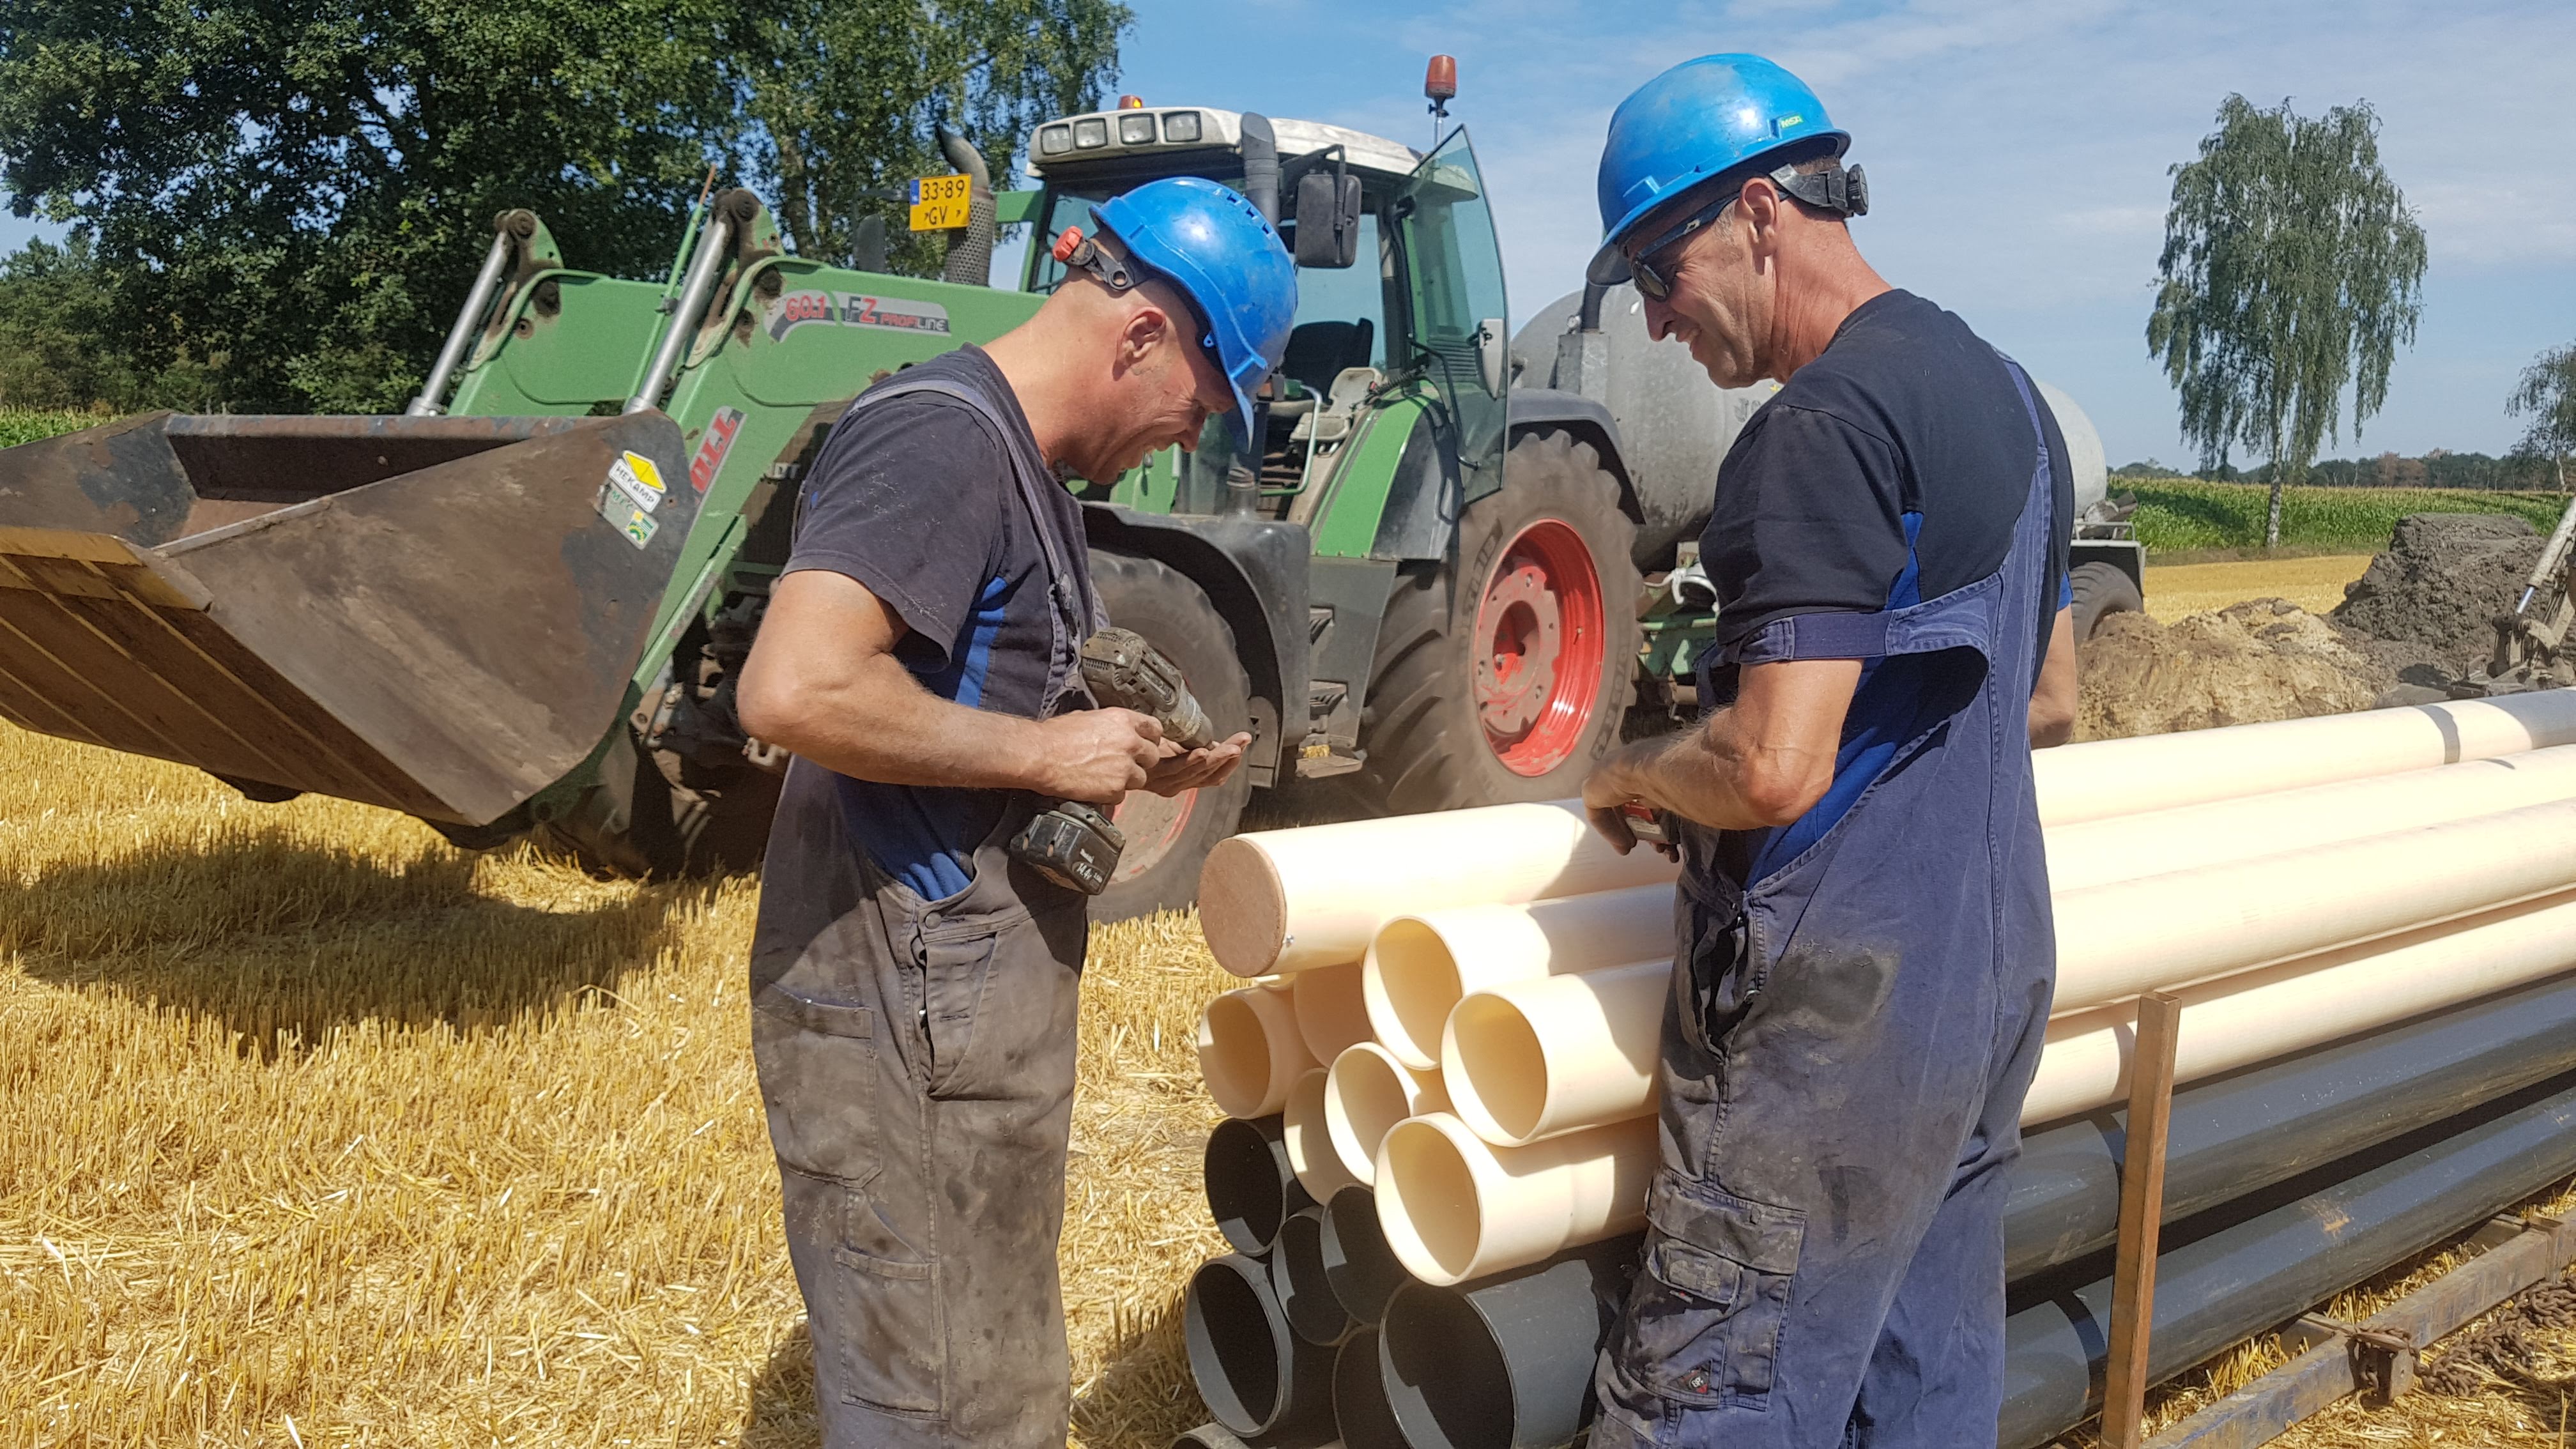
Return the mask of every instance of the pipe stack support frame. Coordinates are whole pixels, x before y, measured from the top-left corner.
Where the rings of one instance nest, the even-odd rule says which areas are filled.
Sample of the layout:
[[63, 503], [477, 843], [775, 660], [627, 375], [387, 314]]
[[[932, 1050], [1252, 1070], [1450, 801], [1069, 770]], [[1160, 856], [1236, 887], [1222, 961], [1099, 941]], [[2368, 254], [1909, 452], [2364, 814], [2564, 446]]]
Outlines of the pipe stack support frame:
[[2576, 743], [2576, 690], [2553, 689], [2475, 701], [2456, 701], [2200, 731], [2091, 742], [2037, 752], [2032, 757], [2041, 823], [2055, 826], [2422, 769]]
[[1362, 971], [1367, 1013], [1378, 1040], [1411, 1066], [1427, 1069], [1441, 1064], [1442, 1032], [1450, 1013], [1464, 996], [1515, 982], [1599, 970], [1651, 959], [1669, 959], [1674, 948], [1674, 891], [1667, 883], [1521, 904], [1482, 904], [1406, 913], [1390, 918], [1373, 937]]
[[1340, 1190], [1355, 1183], [1331, 1140], [1326, 1113], [1329, 1069], [1318, 1067], [1303, 1075], [1282, 1113], [1282, 1136], [1296, 1180], [1316, 1204], [1327, 1203]]
[[1297, 1180], [1286, 1147], [1282, 1119], [1226, 1119], [1213, 1128], [1203, 1152], [1203, 1182], [1211, 1215], [1224, 1239], [1240, 1253], [1255, 1257], [1269, 1252], [1288, 1217], [1314, 1203]]
[[1674, 968], [1671, 961], [1651, 961], [1611, 969], [1511, 983], [1470, 994], [1453, 1010], [1445, 1027], [1442, 1052], [1452, 1110], [1485, 1140], [1503, 1146], [1521, 1146], [1583, 1128], [1650, 1115], [1655, 1111], [1663, 1020]]
[[1315, 1449], [1333, 1439], [1331, 1401], [1333, 1349], [1309, 1342], [1292, 1331], [1273, 1290], [1269, 1271], [1259, 1260], [1236, 1253], [1209, 1260], [1192, 1277], [1184, 1300], [1184, 1337], [1193, 1379], [1211, 1415], [1221, 1427], [1271, 1449]]
[[1328, 1283], [1352, 1319], [1374, 1326], [1382, 1321], [1391, 1297], [1411, 1277], [1385, 1241], [1373, 1192], [1362, 1185], [1341, 1190], [1325, 1207], [1325, 1228], [1321, 1248]]
[[1511, 903], [1673, 882], [1678, 868], [1647, 850], [1620, 856], [1592, 830], [1578, 800], [1497, 806], [1260, 832], [1219, 841], [1203, 868], [1199, 896], [1206, 939], [1219, 964], [1239, 977], [1291, 972], [1361, 960], [1381, 925], [1395, 915], [1455, 905]]
[[1401, 1122], [1427, 1113], [1447, 1111], [1451, 1105], [1442, 1072], [1416, 1070], [1378, 1042], [1361, 1042], [1347, 1049], [1333, 1062], [1325, 1097], [1325, 1116], [1330, 1142], [1343, 1169], [1359, 1184], [1374, 1186], [1377, 1179], [1377, 1152], [1387, 1133]]
[[1299, 1027], [1292, 993], [1254, 986], [1226, 992], [1211, 1000], [1202, 1015], [1195, 1048], [1202, 1077], [1219, 1110], [1235, 1118], [1265, 1117], [1282, 1111], [1300, 1076], [1322, 1063], [1315, 1060]]
[[1544, 1259], [1562, 1250], [1632, 1231], [1644, 1225], [1646, 1193], [1659, 1164], [1656, 1122], [1652, 1118], [1609, 1124], [1519, 1147], [1497, 1147], [1481, 1139], [1453, 1114], [1435, 1113], [1409, 1119], [1390, 1132], [1380, 1149], [1376, 1204], [1386, 1244], [1414, 1277], [1434, 1286], [1450, 1286]]

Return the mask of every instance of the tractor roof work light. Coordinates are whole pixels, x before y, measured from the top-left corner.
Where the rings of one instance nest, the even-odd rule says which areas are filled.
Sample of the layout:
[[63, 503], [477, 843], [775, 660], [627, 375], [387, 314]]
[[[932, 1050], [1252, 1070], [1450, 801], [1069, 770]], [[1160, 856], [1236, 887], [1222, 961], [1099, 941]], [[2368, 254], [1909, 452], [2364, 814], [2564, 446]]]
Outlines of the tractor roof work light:
[[1427, 64], [1423, 92], [1430, 103], [1429, 110], [1434, 119], [1433, 143], [1436, 150], [1441, 127], [1447, 120], [1447, 103], [1458, 95], [1457, 64], [1453, 55], [1434, 54]]

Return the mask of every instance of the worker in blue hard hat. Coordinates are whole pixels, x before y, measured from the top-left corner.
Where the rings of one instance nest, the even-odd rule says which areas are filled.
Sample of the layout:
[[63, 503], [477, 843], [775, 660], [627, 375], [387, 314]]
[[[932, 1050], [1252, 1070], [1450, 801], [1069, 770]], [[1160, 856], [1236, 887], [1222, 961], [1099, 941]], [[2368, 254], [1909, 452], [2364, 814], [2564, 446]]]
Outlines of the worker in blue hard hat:
[[1718, 384], [1779, 383], [1722, 460], [1700, 556], [1718, 596], [1717, 639], [1698, 662], [1697, 726], [1613, 754], [1584, 787], [1598, 829], [1625, 851], [1633, 812], [1658, 812], [1683, 864], [1676, 965], [1660, 1065], [1663, 1163], [1651, 1190], [1642, 1272], [1599, 1364], [1593, 1446], [1959, 1446], [1995, 1443], [2003, 1377], [2004, 1186], [2054, 987], [2054, 939], [2029, 751], [2064, 738], [2073, 720], [2074, 656], [2065, 549], [2072, 490], [2064, 439], [2026, 374], [1936, 304], [1889, 286], [1858, 253], [1846, 223], [1867, 211], [1867, 184], [1818, 96], [1757, 55], [1713, 55], [1680, 64], [1639, 88], [1613, 115], [1597, 181], [1605, 237], [1592, 278], [1636, 285], [1653, 336], [1683, 343]]
[[1172, 795], [1222, 782], [1239, 766], [1248, 734], [1184, 751], [1145, 713], [1091, 706], [1076, 651], [1106, 620], [1087, 560], [1082, 508], [1059, 475], [1109, 482], [1159, 448], [1194, 446], [1212, 415], [1248, 415], [1248, 393], [1279, 362], [1295, 308], [1294, 266], [1271, 224], [1237, 193], [1201, 179], [1152, 181], [1098, 208], [1099, 235], [1064, 239], [1065, 280], [1020, 328], [901, 370], [860, 395], [832, 429], [803, 484], [790, 548], [735, 694], [744, 731], [792, 753], [767, 850], [751, 971], [752, 1044], [781, 1176], [788, 1248], [808, 1312], [826, 1446], [1063, 1446], [1069, 1409], [1069, 1370], [1057, 1269], [1088, 897], [1036, 869], [1021, 831], [1059, 800], [1114, 807], [1130, 790]]

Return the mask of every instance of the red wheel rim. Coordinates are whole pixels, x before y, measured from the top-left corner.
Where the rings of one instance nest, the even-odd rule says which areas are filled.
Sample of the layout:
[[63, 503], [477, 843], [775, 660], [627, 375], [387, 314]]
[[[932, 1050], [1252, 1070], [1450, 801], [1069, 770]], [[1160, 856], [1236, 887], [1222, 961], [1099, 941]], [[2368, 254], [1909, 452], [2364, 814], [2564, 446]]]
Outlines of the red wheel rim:
[[1542, 776], [1563, 764], [1579, 747], [1599, 703], [1603, 679], [1602, 654], [1607, 615], [1599, 576], [1587, 545], [1570, 523], [1544, 518], [1523, 528], [1505, 547], [1480, 592], [1472, 646], [1475, 702], [1488, 746], [1505, 767], [1524, 777]]
[[1126, 847], [1110, 880], [1113, 885], [1131, 881], [1158, 865], [1170, 852], [1185, 831], [1199, 792], [1193, 789], [1170, 799], [1145, 790], [1129, 791], [1111, 811], [1112, 821], [1126, 838]]

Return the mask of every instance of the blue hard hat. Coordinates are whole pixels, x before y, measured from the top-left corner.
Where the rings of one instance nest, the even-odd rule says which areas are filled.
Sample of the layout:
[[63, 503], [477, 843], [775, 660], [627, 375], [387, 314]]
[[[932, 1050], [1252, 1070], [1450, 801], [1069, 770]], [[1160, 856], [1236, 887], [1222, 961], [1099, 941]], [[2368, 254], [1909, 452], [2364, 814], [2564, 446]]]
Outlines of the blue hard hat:
[[1210, 332], [1204, 343], [1213, 351], [1234, 393], [1237, 436], [1247, 438], [1253, 411], [1251, 393], [1281, 363], [1298, 303], [1295, 265], [1272, 224], [1241, 193], [1200, 177], [1172, 177], [1148, 183], [1091, 208], [1096, 223], [1117, 239], [1134, 262], [1175, 284], [1197, 307]]
[[1833, 127], [1818, 96], [1795, 76], [1768, 59], [1747, 53], [1703, 56], [1676, 65], [1639, 87], [1614, 111], [1598, 171], [1597, 194], [1605, 238], [1587, 273], [1592, 281], [1607, 283], [1626, 280], [1629, 272], [1617, 248], [1650, 212], [1688, 190], [1784, 146], [1828, 138], [1837, 158], [1849, 147], [1849, 134]]

